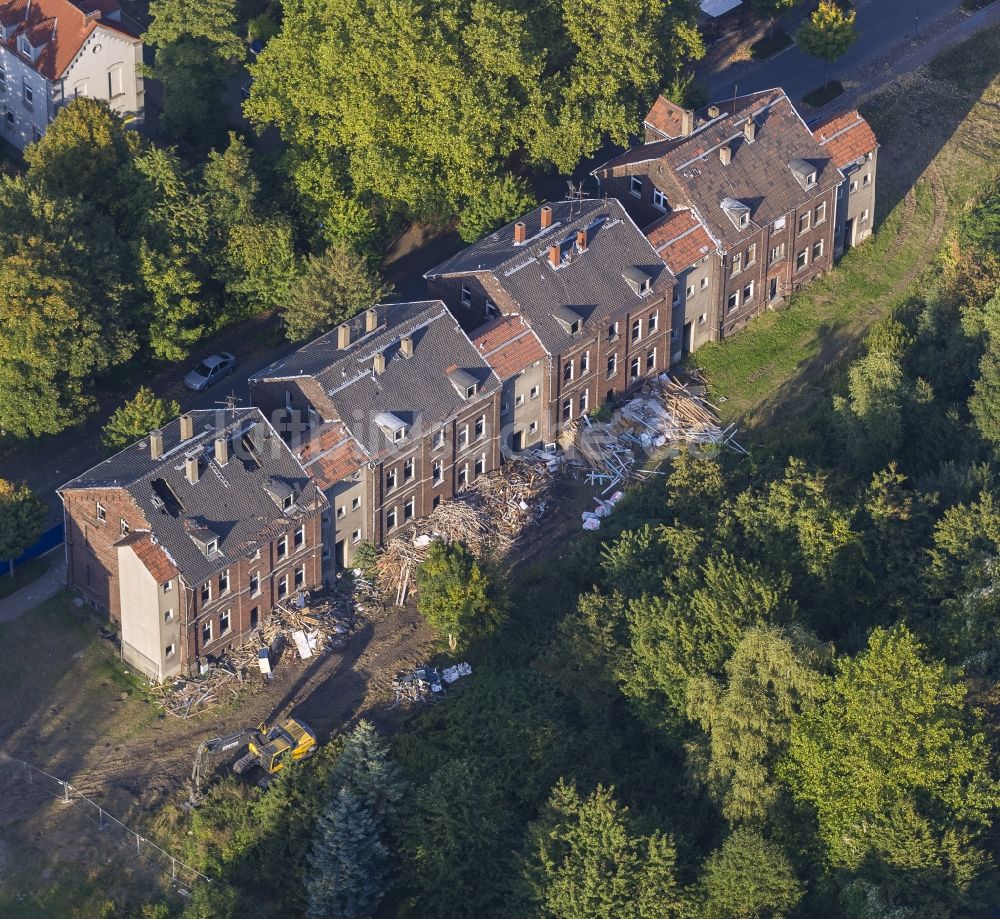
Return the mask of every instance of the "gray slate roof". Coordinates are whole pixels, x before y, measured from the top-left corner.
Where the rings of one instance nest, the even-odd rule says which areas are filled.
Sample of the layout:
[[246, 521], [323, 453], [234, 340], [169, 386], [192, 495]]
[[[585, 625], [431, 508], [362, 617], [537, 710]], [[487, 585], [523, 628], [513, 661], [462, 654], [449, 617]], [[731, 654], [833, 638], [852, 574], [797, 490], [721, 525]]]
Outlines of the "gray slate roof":
[[[178, 418], [163, 428], [164, 454], [159, 460], [151, 460], [148, 438], [121, 451], [59, 488], [59, 492], [92, 488], [124, 488], [147, 516], [152, 534], [190, 585], [195, 585], [241, 558], [254, 554], [259, 546], [286, 530], [290, 523], [327, 503], [295, 456], [257, 408], [239, 408], [231, 410], [193, 410], [194, 436], [182, 443]], [[293, 508], [284, 511], [264, 486], [272, 479], [295, 493]], [[230, 458], [221, 468], [214, 459], [214, 443], [218, 432], [230, 438]], [[199, 480], [192, 485], [185, 476], [185, 459], [198, 455], [200, 470]], [[218, 536], [219, 552], [208, 558], [199, 543]]]
[[[372, 456], [378, 456], [394, 445], [374, 419], [382, 412], [389, 412], [414, 429], [432, 431], [467, 405], [448, 375], [457, 370], [469, 375], [478, 385], [477, 399], [498, 389], [501, 383], [441, 300], [376, 305], [379, 326], [366, 336], [364, 313], [352, 320], [351, 343], [347, 349], [339, 350], [337, 328], [255, 375], [251, 380], [259, 382], [309, 377], [322, 387], [341, 422]], [[401, 353], [400, 340], [406, 336], [413, 340], [413, 354], [408, 358]], [[372, 372], [375, 353], [384, 354], [385, 370], [377, 375]]]
[[[542, 231], [540, 207], [520, 219], [526, 224], [526, 243], [515, 245], [513, 223], [465, 249], [427, 273], [427, 278], [489, 272], [500, 287], [514, 300], [549, 353], [561, 354], [589, 329], [646, 302], [651, 303], [662, 297], [675, 282], [672, 273], [616, 199], [590, 200], [551, 203], [553, 225]], [[643, 296], [637, 295], [623, 275], [631, 269], [638, 269], [652, 279], [651, 292]], [[583, 329], [574, 336], [558, 318], [565, 306], [583, 319]], [[577, 229], [590, 228], [589, 244], [586, 252], [574, 253]], [[547, 261], [548, 247], [560, 243], [564, 263], [556, 270]]]
[[[655, 185], [665, 193], [671, 206], [695, 207], [713, 235], [728, 248], [755, 234], [758, 229], [825, 194], [844, 177], [804, 122], [782, 89], [773, 89], [719, 103], [720, 115], [710, 119], [705, 108], [696, 114], [696, 132], [687, 137], [640, 146], [615, 157], [594, 172], [656, 159], [659, 164], [644, 168]], [[729, 218], [721, 204], [729, 198], [749, 207], [751, 223], [741, 230]], [[807, 189], [799, 182], [791, 164], [804, 162], [816, 169], [816, 185]], [[750, 117], [758, 125], [753, 143], [744, 139], [742, 125]], [[724, 166], [719, 157], [719, 146], [728, 143], [732, 150], [731, 161]]]

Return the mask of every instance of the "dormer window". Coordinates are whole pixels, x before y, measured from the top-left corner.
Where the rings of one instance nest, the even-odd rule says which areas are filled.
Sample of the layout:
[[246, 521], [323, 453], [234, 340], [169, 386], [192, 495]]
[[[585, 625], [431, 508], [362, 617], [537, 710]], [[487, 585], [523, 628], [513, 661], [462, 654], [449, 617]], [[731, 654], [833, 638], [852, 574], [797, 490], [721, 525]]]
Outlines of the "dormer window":
[[803, 159], [797, 158], [789, 162], [789, 167], [795, 176], [800, 185], [805, 189], [813, 188], [816, 184], [817, 178], [817, 172], [812, 163]]
[[553, 316], [559, 323], [562, 328], [569, 334], [576, 334], [582, 327], [582, 317], [573, 310], [568, 307], [559, 305], [553, 311]]
[[750, 208], [744, 203], [738, 200], [730, 198], [726, 198], [721, 203], [722, 208], [734, 225], [739, 229], [743, 229], [749, 226], [750, 218]]
[[34, 49], [26, 37], [22, 35], [18, 40], [18, 47], [21, 53], [30, 59], [33, 60]]
[[635, 294], [639, 296], [645, 296], [650, 292], [652, 284], [652, 278], [642, 270], [635, 267], [628, 267], [623, 273], [623, 277]]
[[293, 508], [295, 501], [295, 489], [288, 483], [280, 479], [269, 477], [263, 485], [264, 489], [280, 509], [285, 510], [289, 510]]
[[474, 376], [465, 370], [459, 369], [454, 369], [447, 374], [450, 381], [463, 400], [468, 400], [474, 397], [478, 391], [478, 382]]
[[382, 431], [389, 440], [394, 443], [399, 443], [404, 440], [408, 431], [408, 425], [399, 417], [389, 412], [381, 412], [375, 416], [375, 423]]

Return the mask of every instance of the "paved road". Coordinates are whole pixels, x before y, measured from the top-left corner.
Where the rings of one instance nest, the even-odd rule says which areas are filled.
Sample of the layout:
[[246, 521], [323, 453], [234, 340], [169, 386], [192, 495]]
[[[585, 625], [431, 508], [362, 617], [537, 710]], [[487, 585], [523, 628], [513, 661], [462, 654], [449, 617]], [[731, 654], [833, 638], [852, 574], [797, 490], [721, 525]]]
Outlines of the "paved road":
[[[913, 40], [916, 26], [921, 34], [959, 6], [956, 0], [861, 0], [856, 4], [858, 37], [846, 54], [829, 67], [829, 79], [842, 79], [866, 64], [885, 55], [900, 43]], [[732, 94], [736, 83], [739, 93], [754, 92], [782, 85], [790, 97], [796, 100], [823, 83], [824, 64], [795, 46], [760, 64], [737, 63], [704, 81], [710, 97], [715, 99]]]
[[0, 598], [0, 623], [12, 621], [58, 593], [65, 587], [65, 578], [66, 570], [63, 550], [61, 546], [47, 556], [49, 567], [43, 575], [20, 590], [4, 598]]

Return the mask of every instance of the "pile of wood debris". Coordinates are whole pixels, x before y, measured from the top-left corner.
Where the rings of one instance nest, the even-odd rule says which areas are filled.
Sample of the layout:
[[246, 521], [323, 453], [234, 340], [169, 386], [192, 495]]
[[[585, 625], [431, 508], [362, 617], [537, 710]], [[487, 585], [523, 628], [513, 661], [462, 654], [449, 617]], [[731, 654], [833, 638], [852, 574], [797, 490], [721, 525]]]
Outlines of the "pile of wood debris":
[[426, 555], [432, 541], [461, 542], [476, 556], [488, 554], [498, 558], [506, 555], [526, 528], [537, 521], [547, 506], [547, 493], [552, 483], [552, 476], [545, 463], [528, 463], [512, 459], [497, 470], [480, 476], [452, 500], [441, 504], [427, 517], [410, 523], [387, 543], [377, 562], [379, 581], [387, 594], [394, 594], [396, 604], [402, 604], [413, 587], [417, 568]]
[[151, 687], [149, 692], [168, 714], [185, 719], [195, 714], [234, 700], [245, 686], [270, 681], [282, 661], [309, 658], [330, 650], [342, 650], [358, 625], [359, 615], [368, 607], [354, 596], [340, 591], [325, 591], [279, 603], [265, 623], [252, 632], [244, 645], [231, 648], [220, 658], [208, 664], [203, 674], [189, 678], [180, 677]]
[[706, 399], [704, 386], [697, 380], [686, 383], [665, 372], [657, 378], [646, 382], [637, 393], [614, 412], [610, 422], [598, 422], [585, 417], [564, 432], [566, 446], [589, 467], [588, 480], [604, 486], [602, 493], [610, 492], [639, 472], [639, 460], [668, 445], [710, 445], [747, 453], [735, 440], [736, 426], [721, 427], [717, 408]]

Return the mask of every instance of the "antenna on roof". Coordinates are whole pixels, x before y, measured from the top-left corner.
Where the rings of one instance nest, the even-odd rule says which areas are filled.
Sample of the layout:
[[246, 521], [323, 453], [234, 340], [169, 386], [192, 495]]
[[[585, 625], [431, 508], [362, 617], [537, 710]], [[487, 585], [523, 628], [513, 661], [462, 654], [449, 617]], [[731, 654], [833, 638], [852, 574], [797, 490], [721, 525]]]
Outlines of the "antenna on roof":
[[567, 180], [568, 191], [567, 198], [571, 205], [570, 210], [570, 218], [574, 217], [574, 211], [573, 202], [576, 202], [576, 214], [582, 213], [583, 185], [583, 179], [579, 184], [575, 183], [571, 180]]
[[734, 89], [733, 94], [732, 109], [731, 114], [735, 114], [735, 104], [737, 96], [738, 88], [738, 84], [734, 82]]
[[216, 405], [225, 406], [230, 411], [234, 411], [237, 406], [237, 404], [240, 400], [235, 393], [235, 391], [231, 391], [229, 395], [223, 400], [216, 401]]

